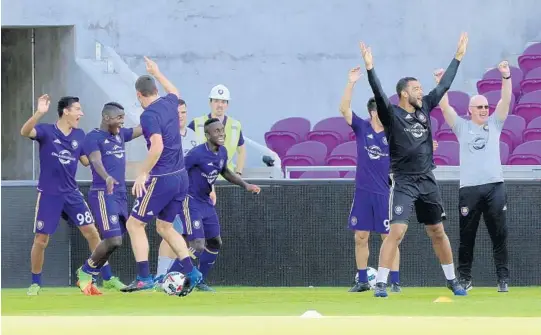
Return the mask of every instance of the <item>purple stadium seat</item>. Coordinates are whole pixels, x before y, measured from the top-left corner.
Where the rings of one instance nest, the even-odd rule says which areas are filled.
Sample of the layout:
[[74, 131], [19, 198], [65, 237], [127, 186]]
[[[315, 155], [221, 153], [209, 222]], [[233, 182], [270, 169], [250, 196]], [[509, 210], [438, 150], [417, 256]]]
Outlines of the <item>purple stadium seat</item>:
[[508, 165], [541, 165], [541, 140], [525, 142], [521, 144], [516, 148], [514, 150], [508, 161]]
[[526, 75], [524, 79], [521, 83], [521, 89], [523, 94], [538, 90], [541, 90], [541, 67], [539, 67], [532, 70]]
[[356, 165], [357, 159], [357, 147], [355, 141], [351, 141], [339, 145], [333, 150], [326, 160], [326, 165], [335, 166], [347, 166]]
[[356, 172], [354, 171], [350, 171], [346, 173], [343, 177], [344, 178], [350, 178], [354, 179], [355, 177]]
[[[477, 82], [477, 89], [479, 94], [484, 94], [488, 92], [496, 90], [500, 91], [502, 78], [501, 74], [497, 68], [492, 68], [494, 69], [489, 70], [484, 74], [482, 79]], [[522, 70], [514, 66], [510, 66], [511, 74], [513, 78], [512, 84], [513, 86], [513, 94], [517, 97], [520, 93], [520, 83], [524, 76]]]
[[535, 118], [541, 115], [541, 90], [537, 91], [529, 92], [522, 96], [514, 109], [514, 114], [522, 116], [528, 123]]
[[[327, 147], [323, 143], [314, 141], [305, 141], [294, 145], [287, 151], [285, 156], [282, 159], [282, 167], [291, 166], [323, 166], [325, 162], [325, 158], [327, 155]], [[298, 178], [303, 172], [291, 172], [291, 178]]]
[[437, 165], [442, 165], [459, 166], [459, 143], [450, 141], [442, 141], [438, 143], [438, 147], [434, 154], [434, 163]]
[[289, 148], [295, 144], [305, 140], [311, 126], [310, 121], [304, 118], [298, 117], [292, 117], [277, 121], [272, 127], [270, 131], [265, 134], [265, 140], [267, 147], [276, 152], [281, 157], [283, 157]]
[[501, 136], [500, 137], [500, 141], [506, 142], [509, 146], [510, 150], [512, 150], [518, 145], [522, 142], [522, 136], [523, 132], [526, 127], [526, 121], [521, 116], [515, 115], [508, 115], [503, 127]]
[[311, 141], [318, 141], [325, 144], [329, 152], [333, 150], [336, 146], [344, 142], [349, 140], [349, 136], [351, 131], [351, 127], [347, 123], [343, 117], [332, 117], [320, 121], [315, 125], [312, 131], [307, 134], [307, 139]]
[[435, 117], [431, 116], [430, 119], [431, 119], [432, 131], [433, 134], [439, 130], [439, 122]]
[[457, 142], [458, 140], [456, 136], [452, 130], [447, 123], [443, 123], [440, 128], [440, 129], [437, 133], [436, 131], [436, 136], [435, 138], [438, 142], [443, 141], [448, 141]]
[[526, 129], [524, 130], [523, 135], [523, 141], [525, 142], [537, 140], [541, 140], [541, 116], [530, 121]]
[[465, 115], [467, 112], [469, 105], [470, 96], [466, 93], [461, 91], [448, 91], [448, 96], [450, 104], [454, 107], [457, 112], [458, 115]]
[[398, 95], [396, 94], [393, 95], [389, 97], [389, 102], [390, 100], [391, 104], [398, 105], [399, 101]]
[[[487, 98], [489, 105], [489, 113], [490, 115], [494, 112], [497, 105], [501, 97], [501, 90], [495, 90], [497, 91], [492, 91], [484, 93], [483, 95]], [[514, 109], [515, 105], [515, 96], [513, 95], [511, 99], [510, 108], [509, 114], [510, 113], [511, 114]]]
[[500, 141], [500, 153], [501, 163], [502, 165], [506, 165], [509, 157], [510, 151], [510, 149], [507, 143]]
[[518, 58], [518, 62], [519, 66], [525, 75], [529, 73], [533, 69], [541, 66], [541, 43], [531, 44], [528, 48], [527, 47], [524, 51]]
[[335, 179], [340, 178], [340, 174], [339, 171], [309, 171], [305, 172], [300, 175], [300, 179]]

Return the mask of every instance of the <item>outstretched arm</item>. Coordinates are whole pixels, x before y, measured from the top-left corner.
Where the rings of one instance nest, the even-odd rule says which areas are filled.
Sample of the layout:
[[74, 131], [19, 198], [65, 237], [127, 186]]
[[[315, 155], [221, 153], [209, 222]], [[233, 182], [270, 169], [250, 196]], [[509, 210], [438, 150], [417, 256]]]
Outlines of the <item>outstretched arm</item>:
[[147, 72], [151, 75], [160, 83], [167, 93], [171, 94], [175, 94], [180, 99], [180, 95], [178, 90], [160, 71], [157, 64], [149, 58], [145, 56], [144, 58], [146, 66]]
[[341, 100], [339, 110], [346, 121], [351, 127], [353, 120], [353, 114], [351, 108], [351, 103], [353, 91], [356, 82], [360, 79], [362, 75], [360, 67], [356, 67], [349, 71], [348, 81]]
[[388, 98], [383, 90], [380, 82], [377, 76], [373, 67], [373, 62], [372, 57], [371, 48], [366, 46], [362, 41], [360, 44], [361, 53], [364, 60], [368, 75], [368, 80], [370, 85], [373, 92], [377, 107], [378, 116], [384, 126], [390, 126], [392, 118], [392, 106]]
[[221, 173], [222, 176], [229, 182], [239, 186], [242, 187], [248, 191], [258, 194], [260, 192], [260, 188], [258, 186], [247, 183], [241, 178], [238, 174], [234, 173], [226, 167], [225, 166]]
[[47, 112], [49, 108], [50, 104], [50, 100], [49, 95], [45, 94], [38, 98], [38, 103], [36, 112], [25, 122], [20, 131], [21, 135], [35, 140], [37, 136], [37, 132], [35, 128], [36, 125], [39, 121]]
[[[453, 107], [449, 104], [448, 94], [446, 93], [445, 93], [442, 98], [439, 102], [439, 105], [442, 110], [444, 118], [448, 125], [452, 128], [453, 128], [455, 123], [458, 116], [456, 112]], [[435, 71], [434, 75], [436, 83], [439, 84], [440, 80], [441, 80], [444, 73], [443, 69], [438, 69], [440, 70]]]
[[494, 113], [497, 118], [501, 121], [505, 121], [508, 115], [510, 107], [512, 96], [512, 82], [510, 69], [507, 61], [503, 61], [498, 65], [499, 70], [502, 75], [502, 79], [501, 98], [498, 103]]
[[435, 107], [436, 107], [444, 95], [450, 88], [453, 81], [456, 75], [460, 62], [465, 54], [468, 41], [468, 37], [467, 33], [462, 33], [460, 38], [455, 56], [451, 62], [446, 70], [437, 86], [427, 95], [425, 100], [427, 104], [427, 108], [429, 112]]

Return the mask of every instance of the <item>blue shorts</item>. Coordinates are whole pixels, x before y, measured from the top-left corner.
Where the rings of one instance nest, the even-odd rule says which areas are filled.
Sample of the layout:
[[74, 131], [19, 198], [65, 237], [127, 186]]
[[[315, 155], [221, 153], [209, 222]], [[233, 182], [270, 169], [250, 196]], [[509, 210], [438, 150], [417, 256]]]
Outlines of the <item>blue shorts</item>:
[[220, 226], [217, 213], [214, 206], [210, 203], [201, 201], [187, 196], [184, 201], [182, 218], [184, 235], [185, 235], [187, 240], [190, 241], [201, 238], [206, 239], [210, 239], [220, 235]]
[[389, 199], [389, 195], [383, 195], [361, 190], [356, 190], [348, 222], [351, 230], [375, 232], [383, 234], [388, 234], [390, 229], [389, 220], [389, 213], [388, 209]]
[[114, 192], [112, 195], [102, 190], [90, 190], [88, 194], [89, 205], [96, 220], [96, 224], [100, 232], [103, 239], [122, 236], [126, 231], [125, 223], [126, 223], [128, 217], [127, 194], [126, 192]]
[[150, 177], [146, 185], [147, 192], [141, 197], [135, 199], [131, 214], [134, 217], [145, 223], [149, 222], [155, 217], [166, 222], [172, 223], [178, 213], [182, 212], [182, 203], [186, 195], [189, 183], [187, 172], [183, 169], [177, 173], [163, 176]]
[[52, 235], [56, 230], [61, 218], [67, 220], [69, 224], [77, 226], [83, 226], [95, 223], [94, 219], [82, 193], [78, 190], [74, 190], [70, 192], [62, 194], [48, 194], [38, 191], [35, 213], [34, 233]]

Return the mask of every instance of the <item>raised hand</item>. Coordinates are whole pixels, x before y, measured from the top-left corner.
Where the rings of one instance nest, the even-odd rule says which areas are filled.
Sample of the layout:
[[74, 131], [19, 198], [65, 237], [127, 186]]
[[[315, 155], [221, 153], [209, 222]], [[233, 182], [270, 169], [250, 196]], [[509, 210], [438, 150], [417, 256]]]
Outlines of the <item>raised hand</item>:
[[503, 61], [499, 63], [498, 68], [503, 77], [509, 77], [511, 73], [510, 74], [510, 69], [509, 65], [507, 61]]
[[364, 43], [365, 42], [360, 42], [360, 48], [361, 54], [365, 63], [365, 66], [367, 70], [371, 70], [373, 67], [373, 62], [371, 48], [366, 46]]
[[38, 98], [37, 111], [39, 113], [45, 113], [49, 110], [50, 102], [50, 98], [46, 93]]
[[348, 79], [349, 83], [356, 83], [362, 76], [361, 68], [359, 67], [355, 67], [349, 71]]
[[456, 59], [460, 61], [461, 61], [466, 51], [467, 46], [468, 42], [468, 34], [464, 32], [464, 33], [461, 34], [457, 49], [455, 56]]
[[433, 74], [434, 76], [434, 78], [437, 84], [439, 83], [444, 73], [444, 69], [438, 69], [436, 70], [435, 70]]
[[146, 56], [144, 56], [145, 63], [147, 72], [151, 75], [154, 76], [160, 72], [158, 65], [152, 60]]

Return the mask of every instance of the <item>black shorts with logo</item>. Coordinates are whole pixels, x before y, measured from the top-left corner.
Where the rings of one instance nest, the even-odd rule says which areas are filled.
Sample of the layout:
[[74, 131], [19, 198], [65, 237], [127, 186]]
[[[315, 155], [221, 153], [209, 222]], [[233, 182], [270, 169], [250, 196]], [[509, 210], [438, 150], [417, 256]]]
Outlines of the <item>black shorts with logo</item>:
[[390, 174], [389, 219], [391, 223], [409, 223], [414, 208], [419, 222], [427, 225], [431, 225], [441, 223], [446, 217], [443, 206], [441, 194], [433, 172], [420, 175], [404, 175]]

